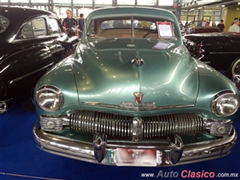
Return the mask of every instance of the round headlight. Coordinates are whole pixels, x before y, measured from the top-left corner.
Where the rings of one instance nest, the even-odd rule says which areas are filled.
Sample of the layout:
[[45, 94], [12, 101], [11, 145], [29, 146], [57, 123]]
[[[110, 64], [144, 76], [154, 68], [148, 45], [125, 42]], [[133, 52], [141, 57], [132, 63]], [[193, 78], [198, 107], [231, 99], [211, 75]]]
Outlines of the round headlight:
[[233, 92], [226, 91], [222, 93], [215, 96], [212, 102], [212, 109], [213, 113], [214, 113], [219, 116], [223, 116], [224, 117], [233, 115], [238, 109], [239, 107], [239, 97], [238, 95], [233, 93]]
[[54, 112], [58, 110], [62, 107], [63, 103], [63, 96], [60, 90], [55, 87], [51, 86], [44, 86], [40, 88], [36, 91], [36, 101], [39, 107], [45, 111], [50, 112]]

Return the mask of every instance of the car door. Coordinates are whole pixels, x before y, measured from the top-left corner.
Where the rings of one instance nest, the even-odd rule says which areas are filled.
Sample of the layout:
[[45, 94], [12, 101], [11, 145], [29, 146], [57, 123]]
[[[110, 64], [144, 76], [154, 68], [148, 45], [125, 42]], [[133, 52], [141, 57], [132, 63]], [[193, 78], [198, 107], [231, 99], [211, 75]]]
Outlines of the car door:
[[38, 17], [33, 17], [27, 20], [21, 27], [16, 37], [12, 43], [12, 49], [11, 56], [12, 62], [11, 66], [15, 69], [16, 73], [11, 77], [10, 84], [13, 90], [18, 89], [18, 93], [13, 94], [26, 94], [26, 92], [32, 89], [36, 82], [46, 71], [48, 69], [54, 64], [54, 59], [53, 61], [52, 53], [55, 47], [54, 43], [50, 35], [49, 35], [45, 16], [36, 16]]

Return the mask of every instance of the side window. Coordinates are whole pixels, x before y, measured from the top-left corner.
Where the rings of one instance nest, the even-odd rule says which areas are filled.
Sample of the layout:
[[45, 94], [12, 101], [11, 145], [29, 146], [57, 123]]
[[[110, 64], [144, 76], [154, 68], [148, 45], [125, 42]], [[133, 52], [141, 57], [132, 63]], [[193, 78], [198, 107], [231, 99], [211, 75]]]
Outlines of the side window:
[[39, 18], [35, 18], [27, 22], [23, 27], [20, 32], [20, 33], [18, 37], [20, 39], [28, 39], [36, 37], [42, 36], [47, 34], [46, 24], [44, 18], [38, 17]]
[[88, 35], [89, 36], [93, 36], [91, 35], [96, 34], [96, 28], [95, 24], [96, 24], [95, 20], [92, 20], [89, 25], [88, 32], [87, 31]]
[[30, 21], [26, 23], [22, 29], [21, 34], [20, 38], [21, 37], [25, 39], [34, 37], [33, 36], [33, 33], [32, 22]]
[[0, 33], [4, 32], [7, 28], [10, 22], [8, 18], [5, 17], [0, 15]]
[[61, 28], [60, 28], [58, 23], [56, 19], [48, 19], [48, 21], [49, 33], [52, 34], [61, 33], [62, 32]]
[[35, 37], [42, 36], [47, 34], [46, 24], [44, 19], [42, 18], [36, 18], [32, 20], [33, 29], [34, 35]]

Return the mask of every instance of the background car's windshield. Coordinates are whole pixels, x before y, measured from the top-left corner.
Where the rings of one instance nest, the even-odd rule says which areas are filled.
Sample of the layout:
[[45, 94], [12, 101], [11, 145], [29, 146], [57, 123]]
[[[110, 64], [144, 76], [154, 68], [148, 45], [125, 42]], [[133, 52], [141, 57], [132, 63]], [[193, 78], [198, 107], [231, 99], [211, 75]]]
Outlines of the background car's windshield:
[[171, 36], [166, 37], [169, 38], [175, 38], [177, 37], [177, 33], [175, 29], [174, 23], [168, 21], [164, 19], [156, 18], [151, 18], [153, 19], [142, 17], [120, 17], [122, 18], [116, 17], [111, 17], [113, 18], [103, 19], [95, 19], [91, 21], [89, 26], [88, 29], [88, 39], [105, 38], [132, 38], [130, 37], [139, 38], [150, 38], [157, 39], [162, 38], [159, 32], [160, 31], [157, 27], [157, 23], [161, 22], [165, 23], [169, 23], [170, 30], [171, 32]]
[[5, 17], [0, 15], [0, 33], [4, 32], [7, 28], [10, 22], [8, 18]]

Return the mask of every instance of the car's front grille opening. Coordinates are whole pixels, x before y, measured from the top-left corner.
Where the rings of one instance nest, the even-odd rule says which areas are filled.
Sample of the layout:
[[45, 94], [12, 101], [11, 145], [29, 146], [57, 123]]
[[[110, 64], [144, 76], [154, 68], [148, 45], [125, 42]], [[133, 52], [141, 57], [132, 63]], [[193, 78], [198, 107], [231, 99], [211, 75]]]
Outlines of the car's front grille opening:
[[[111, 137], [132, 137], [132, 125], [133, 117], [129, 116], [125, 116], [107, 113], [97, 112], [85, 110], [80, 111], [76, 111], [70, 115], [70, 128], [76, 130], [94, 133], [103, 133]], [[195, 114], [189, 114], [183, 114], [165, 115], [145, 117], [142, 117], [143, 137], [147, 138], [152, 137], [166, 137], [175, 134], [181, 135], [190, 134], [201, 133], [204, 129], [204, 123], [203, 119]]]

